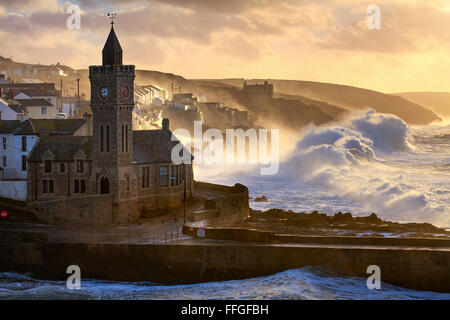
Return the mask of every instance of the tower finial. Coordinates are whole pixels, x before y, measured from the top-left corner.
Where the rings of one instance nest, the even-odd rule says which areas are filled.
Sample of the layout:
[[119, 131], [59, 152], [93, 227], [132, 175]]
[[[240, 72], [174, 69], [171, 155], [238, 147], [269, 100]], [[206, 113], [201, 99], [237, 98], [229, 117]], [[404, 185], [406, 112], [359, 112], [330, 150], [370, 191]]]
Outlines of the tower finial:
[[107, 15], [110, 20], [111, 18], [111, 25], [115, 24], [114, 23], [114, 19], [116, 19], [117, 14], [115, 13], [108, 13]]

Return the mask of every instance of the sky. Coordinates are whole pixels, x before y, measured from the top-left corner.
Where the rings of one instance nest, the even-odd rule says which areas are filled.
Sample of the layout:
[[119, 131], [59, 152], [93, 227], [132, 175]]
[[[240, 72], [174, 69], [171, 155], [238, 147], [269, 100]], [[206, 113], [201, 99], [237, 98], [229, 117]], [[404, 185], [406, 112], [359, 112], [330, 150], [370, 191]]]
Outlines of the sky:
[[[110, 28], [107, 12], [117, 12], [115, 29], [124, 51], [124, 64], [135, 64], [137, 68], [173, 73], [189, 78], [261, 78], [303, 80], [345, 84], [386, 92], [433, 91], [450, 91], [450, 0], [335, 0], [108, 0], [72, 0], [68, 1], [48, 0], [0, 0], [0, 54], [20, 62], [50, 64], [59, 62], [78, 69], [101, 64], [101, 51]], [[380, 7], [381, 29], [369, 29], [366, 22], [371, 14], [365, 12], [370, 4]], [[70, 15], [66, 10], [72, 4], [80, 7], [80, 29], [69, 29], [65, 24]]]

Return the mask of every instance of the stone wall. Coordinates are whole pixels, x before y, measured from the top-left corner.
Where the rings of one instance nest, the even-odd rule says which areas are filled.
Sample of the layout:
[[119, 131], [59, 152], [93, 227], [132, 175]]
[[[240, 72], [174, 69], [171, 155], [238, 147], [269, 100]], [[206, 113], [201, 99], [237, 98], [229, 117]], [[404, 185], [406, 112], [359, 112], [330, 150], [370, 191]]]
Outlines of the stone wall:
[[44, 250], [47, 243], [47, 233], [16, 232], [4, 231], [0, 231], [0, 243], [2, 244], [0, 247], [0, 271], [32, 271], [44, 266], [45, 262]]
[[83, 224], [104, 225], [113, 223], [113, 206], [112, 195], [92, 195], [88, 196], [68, 198], [63, 200], [55, 200], [31, 202], [27, 204], [27, 210], [34, 213], [38, 219], [45, 223], [52, 224], [70, 223], [71, 224]]
[[187, 214], [187, 220], [191, 222], [200, 221], [207, 225], [223, 225], [232, 224], [236, 222], [241, 221], [249, 215], [249, 206], [248, 189], [246, 186], [239, 184], [235, 184], [233, 187], [202, 182], [194, 181], [194, 188], [201, 193], [208, 194], [209, 198], [205, 204], [204, 210], [197, 212]]
[[288, 245], [262, 245], [223, 243], [197, 243], [199, 244], [146, 245], [74, 244], [49, 244], [46, 249], [47, 265], [44, 277], [66, 279], [65, 271], [68, 265], [75, 264], [81, 267], [82, 278], [91, 278], [124, 281], [149, 281], [159, 283], [171, 283], [175, 284], [227, 280], [260, 276], [307, 266], [320, 266], [345, 275], [360, 276], [364, 286], [367, 276], [367, 266], [378, 265], [381, 269], [381, 280], [388, 283], [418, 290], [450, 292], [450, 279], [447, 274], [450, 257], [448, 249], [440, 249], [401, 247], [388, 248], [352, 246]]
[[0, 235], [0, 241], [6, 245], [0, 246], [0, 271], [30, 271], [40, 278], [66, 280], [66, 270], [69, 265], [78, 265], [81, 269], [82, 280], [88, 278], [123, 281], [146, 281], [175, 284], [227, 280], [260, 276], [307, 266], [320, 266], [343, 275], [360, 276], [364, 284], [367, 278], [367, 266], [376, 265], [381, 268], [381, 281], [412, 289], [445, 292], [450, 292], [450, 277], [448, 277], [448, 267], [450, 263], [450, 252], [447, 247], [375, 246], [318, 245], [282, 244], [270, 245], [228, 242], [190, 242], [186, 243], [149, 245], [145, 244], [96, 244], [48, 243], [46, 234], [2, 231]]

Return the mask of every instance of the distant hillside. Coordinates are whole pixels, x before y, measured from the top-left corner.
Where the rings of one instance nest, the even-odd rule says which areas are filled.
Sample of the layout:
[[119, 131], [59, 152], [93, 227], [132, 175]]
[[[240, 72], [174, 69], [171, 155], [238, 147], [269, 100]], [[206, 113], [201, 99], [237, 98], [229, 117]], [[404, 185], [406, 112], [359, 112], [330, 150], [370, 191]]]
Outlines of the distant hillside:
[[[348, 109], [355, 110], [370, 107], [381, 113], [391, 113], [397, 115], [406, 122], [410, 124], [427, 124], [440, 118], [432, 111], [416, 103], [407, 100], [399, 96], [381, 93], [376, 91], [343, 85], [307, 81], [285, 80], [259, 79], [253, 79], [246, 82], [250, 84], [258, 82], [261, 83], [266, 80], [274, 84], [274, 90], [279, 93], [306, 97], [312, 99], [317, 100]], [[243, 79], [223, 79], [219, 80], [215, 79], [210, 81], [220, 82], [239, 87], [243, 85]]]
[[401, 97], [410, 101], [424, 106], [432, 110], [440, 116], [450, 119], [450, 92], [408, 92], [406, 93], [397, 93], [393, 94]]
[[[410, 124], [427, 124], [440, 118], [435, 113], [422, 105], [432, 108], [432, 104], [424, 104], [419, 101], [410, 101], [400, 96], [380, 93], [376, 91], [341, 85], [303, 81], [279, 80], [267, 80], [274, 85], [275, 93], [278, 103], [269, 105], [251, 105], [239, 98], [244, 79], [189, 80], [177, 75], [157, 71], [143, 70], [136, 70], [136, 83], [142, 85], [152, 83], [164, 88], [170, 92], [173, 83], [174, 92], [191, 92], [202, 97], [208, 101], [224, 102], [228, 106], [249, 111], [255, 119], [259, 118], [260, 122], [277, 121], [279, 125], [285, 125], [295, 129], [302, 124], [312, 122], [318, 124], [335, 119], [349, 110], [356, 110], [371, 107], [379, 112], [395, 114]], [[81, 87], [89, 89], [88, 75], [87, 70], [78, 70], [81, 77]], [[262, 83], [264, 79], [247, 81], [250, 83]]]

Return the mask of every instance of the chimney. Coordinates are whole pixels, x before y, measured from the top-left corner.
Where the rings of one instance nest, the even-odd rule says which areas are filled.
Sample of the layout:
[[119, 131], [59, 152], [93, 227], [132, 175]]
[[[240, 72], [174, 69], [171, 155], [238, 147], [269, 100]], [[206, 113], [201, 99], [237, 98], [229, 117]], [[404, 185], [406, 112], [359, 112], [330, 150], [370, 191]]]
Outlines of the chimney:
[[90, 136], [92, 135], [93, 129], [92, 115], [91, 115], [86, 112], [83, 114], [83, 118], [86, 122], [87, 128], [87, 135]]
[[169, 131], [169, 120], [168, 118], [164, 118], [162, 121], [162, 130], [167, 131]]
[[29, 116], [25, 114], [21, 114], [19, 117], [19, 119], [21, 123], [25, 121], [29, 120]]

